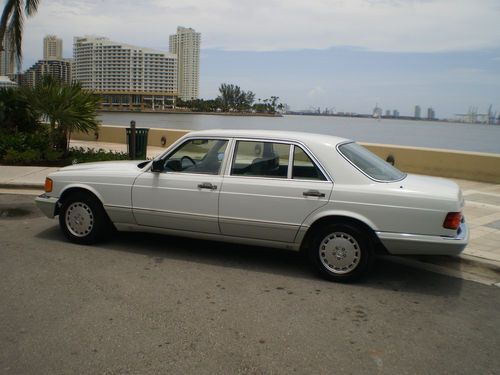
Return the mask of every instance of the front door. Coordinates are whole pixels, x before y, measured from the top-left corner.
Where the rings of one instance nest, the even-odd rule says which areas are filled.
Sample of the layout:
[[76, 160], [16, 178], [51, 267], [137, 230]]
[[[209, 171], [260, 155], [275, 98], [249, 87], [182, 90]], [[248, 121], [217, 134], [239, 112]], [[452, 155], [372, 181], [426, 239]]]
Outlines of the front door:
[[191, 231], [207, 233], [219, 233], [218, 218], [218, 199], [222, 181], [221, 168], [228, 142], [226, 139], [203, 139], [197, 138], [187, 140], [165, 158], [163, 172], [145, 172], [136, 179], [132, 191], [132, 197], [133, 211], [137, 224], [147, 226], [186, 231]]

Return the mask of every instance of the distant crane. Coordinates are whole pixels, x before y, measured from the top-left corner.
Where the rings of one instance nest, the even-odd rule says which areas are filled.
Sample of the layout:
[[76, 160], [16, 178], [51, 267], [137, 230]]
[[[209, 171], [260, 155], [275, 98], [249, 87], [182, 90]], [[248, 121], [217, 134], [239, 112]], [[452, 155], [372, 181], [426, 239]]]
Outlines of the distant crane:
[[372, 115], [372, 117], [380, 120], [382, 116], [383, 110], [378, 105], [378, 103], [376, 103], [376, 105], [373, 110]]
[[489, 107], [487, 113], [478, 113], [478, 107], [470, 106], [467, 114], [455, 114], [455, 116], [461, 118], [463, 122], [470, 123], [494, 124], [497, 117], [497, 111], [493, 112], [491, 103]]

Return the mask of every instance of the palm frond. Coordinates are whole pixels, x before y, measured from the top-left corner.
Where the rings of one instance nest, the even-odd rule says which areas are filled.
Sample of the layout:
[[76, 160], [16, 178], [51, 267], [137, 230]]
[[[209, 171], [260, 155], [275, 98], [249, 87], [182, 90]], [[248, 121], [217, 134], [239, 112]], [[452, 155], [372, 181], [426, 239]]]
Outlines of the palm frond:
[[9, 43], [9, 45], [11, 48], [11, 59], [15, 59], [20, 70], [22, 61], [22, 41], [24, 21], [23, 5], [21, 1], [18, 1], [13, 10], [7, 27]]
[[40, 1], [41, 0], [26, 0], [25, 5], [25, 12], [28, 17], [30, 17], [34, 15], [37, 11]]
[[4, 49], [3, 47], [4, 37], [4, 36], [6, 32], [9, 19], [15, 7], [18, 2], [18, 0], [7, 0], [4, 7], [1, 18], [0, 19], [0, 51]]

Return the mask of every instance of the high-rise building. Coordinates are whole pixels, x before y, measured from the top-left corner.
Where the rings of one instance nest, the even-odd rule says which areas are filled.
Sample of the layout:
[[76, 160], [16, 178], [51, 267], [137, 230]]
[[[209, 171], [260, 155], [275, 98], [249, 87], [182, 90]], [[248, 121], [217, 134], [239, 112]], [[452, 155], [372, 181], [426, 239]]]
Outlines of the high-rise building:
[[3, 49], [0, 53], [0, 76], [7, 76], [12, 77], [15, 72], [15, 62], [13, 58], [12, 58], [10, 45], [8, 41], [8, 37], [7, 32], [4, 36], [3, 43], [2, 42]]
[[394, 111], [393, 109], [393, 117], [398, 118], [400, 115], [399, 111], [395, 109]]
[[418, 105], [415, 106], [414, 116], [416, 119], [420, 119], [421, 117], [421, 107]]
[[176, 54], [178, 63], [177, 68], [177, 84], [179, 96], [182, 100], [190, 100], [197, 99], [199, 95], [199, 75], [200, 51], [201, 33], [197, 33], [194, 29], [181, 27], [177, 27], [177, 33], [169, 36], [169, 49], [170, 53]]
[[162, 109], [173, 106], [177, 92], [177, 56], [169, 53], [112, 41], [104, 37], [74, 37], [74, 62], [73, 80], [80, 82], [83, 88], [93, 90], [103, 95], [103, 107], [114, 109], [124, 108], [129, 109]]
[[70, 84], [71, 82], [71, 63], [67, 60], [40, 60], [22, 74], [21, 82], [23, 86], [34, 87], [41, 82], [44, 76], [49, 75], [53, 77], [61, 83]]
[[54, 35], [47, 35], [43, 41], [43, 60], [62, 60], [62, 48], [63, 44], [62, 39], [58, 38]]
[[435, 118], [435, 112], [433, 108], [431, 107], [430, 106], [427, 110], [427, 119], [430, 120], [434, 120]]

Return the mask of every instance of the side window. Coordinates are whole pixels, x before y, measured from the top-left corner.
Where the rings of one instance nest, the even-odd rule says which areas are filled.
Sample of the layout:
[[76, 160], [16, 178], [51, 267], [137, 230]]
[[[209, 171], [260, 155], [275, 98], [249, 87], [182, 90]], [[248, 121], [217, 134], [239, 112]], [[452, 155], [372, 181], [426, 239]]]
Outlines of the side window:
[[286, 144], [267, 142], [243, 141], [238, 141], [236, 145], [233, 162], [230, 175], [259, 176], [264, 177], [287, 178], [289, 158], [290, 145]]
[[196, 139], [187, 141], [177, 148], [165, 161], [165, 171], [171, 171], [187, 173], [219, 174], [228, 140], [208, 139]]
[[325, 181], [326, 179], [322, 172], [318, 168], [313, 162], [307, 154], [298, 146], [294, 146], [294, 154], [292, 176], [293, 179], [299, 179], [316, 180]]

